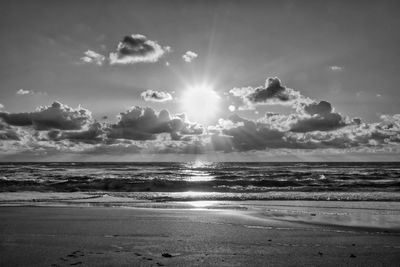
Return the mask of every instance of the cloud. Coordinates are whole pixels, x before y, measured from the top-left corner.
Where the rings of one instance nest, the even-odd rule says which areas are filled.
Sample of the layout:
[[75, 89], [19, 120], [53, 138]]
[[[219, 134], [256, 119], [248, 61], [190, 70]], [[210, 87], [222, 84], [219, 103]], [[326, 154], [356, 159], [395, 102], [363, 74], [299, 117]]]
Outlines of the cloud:
[[300, 118], [295, 124], [293, 124], [290, 130], [294, 132], [301, 132], [324, 131], [329, 131], [337, 129], [346, 126], [346, 123], [344, 119], [340, 114], [336, 113], [329, 113], [325, 115], [316, 115], [316, 116]]
[[318, 103], [316, 102], [305, 105], [304, 110], [307, 113], [311, 115], [326, 115], [332, 112], [332, 107], [330, 103], [326, 101], [321, 101]]
[[347, 119], [340, 114], [334, 112], [331, 104], [326, 101], [317, 101], [303, 95], [298, 91], [284, 87], [279, 79], [275, 77], [267, 79], [265, 87], [259, 87], [255, 88], [251, 87], [238, 88], [234, 88], [229, 92], [237, 97], [241, 98], [244, 104], [240, 109], [254, 109], [256, 105], [266, 105], [271, 104], [288, 105], [295, 109], [298, 113], [287, 116], [270, 114], [263, 120], [272, 123], [272, 120], [279, 121], [278, 128], [294, 132], [328, 131], [340, 128], [345, 126], [349, 123]]
[[198, 57], [198, 54], [194, 52], [190, 51], [186, 51], [185, 54], [182, 55], [183, 60], [188, 63], [192, 62], [192, 61]]
[[48, 132], [48, 137], [52, 140], [64, 140], [79, 141], [87, 143], [97, 143], [100, 141], [104, 140], [105, 137], [104, 126], [98, 122], [95, 122], [89, 125], [88, 124], [88, 129], [84, 130], [72, 131], [68, 131], [52, 130]]
[[129, 36], [125, 36], [122, 41], [118, 44], [116, 52], [112, 52], [109, 57], [109, 61], [111, 65], [116, 64], [133, 64], [141, 62], [156, 62], [166, 53], [170, 51], [170, 47], [166, 46], [162, 47], [155, 41], [149, 40], [146, 36], [139, 34], [134, 34]]
[[34, 94], [33, 93], [33, 91], [21, 89], [20, 89], [15, 93], [18, 95]]
[[188, 122], [184, 116], [180, 115], [172, 117], [167, 110], [162, 110], [157, 114], [155, 110], [149, 107], [145, 108], [135, 106], [127, 111], [120, 114], [119, 121], [115, 124], [109, 126], [108, 133], [108, 138], [118, 138], [134, 140], [155, 140], [157, 136], [155, 135], [162, 133], [169, 133], [173, 139], [178, 140], [184, 135], [200, 134], [204, 131], [200, 125]]
[[[237, 150], [241, 151], [256, 150], [262, 150], [268, 147], [286, 147], [283, 137], [284, 137], [284, 132], [272, 128], [265, 124], [258, 123], [254, 121], [248, 120], [237, 115], [232, 115], [229, 119], [230, 123], [223, 120], [219, 122], [221, 128], [221, 132], [226, 138], [218, 138], [214, 137], [213, 142], [215, 147], [224, 147], [223, 151]], [[226, 147], [226, 145], [231, 145], [231, 147]]]
[[0, 140], [20, 140], [20, 139], [16, 130], [11, 127], [0, 120]]
[[83, 54], [86, 55], [80, 58], [81, 62], [86, 63], [94, 64], [100, 66], [105, 62], [106, 58], [105, 56], [98, 53], [92, 50], [88, 50]]
[[293, 123], [297, 123], [300, 118], [296, 115], [292, 114], [288, 116], [279, 114], [267, 113], [264, 118], [257, 120], [249, 120], [233, 114], [228, 120], [220, 120], [218, 125], [212, 128], [213, 137], [212, 140], [214, 148], [223, 151], [241, 151], [273, 149], [323, 149], [332, 148], [336, 149], [365, 148], [380, 148], [400, 145], [400, 114], [390, 115], [385, 115], [381, 117], [382, 122], [369, 124], [363, 123], [358, 123], [348, 124], [334, 130], [315, 130], [316, 126], [312, 124], [306, 129], [314, 131], [294, 131]]
[[200, 124], [190, 122], [184, 114], [171, 115], [169, 111], [164, 109], [159, 112], [153, 109], [135, 106], [119, 115], [116, 122], [98, 122], [93, 120], [90, 111], [81, 107], [73, 108], [55, 101], [51, 106], [39, 107], [35, 112], [17, 113], [0, 112], [0, 156], [13, 154], [53, 156], [68, 153], [79, 155], [106, 155], [126, 153], [146, 153], [150, 154], [181, 153], [189, 154], [245, 152], [268, 151], [276, 149], [291, 150], [335, 149], [345, 154], [349, 151], [368, 150], [370, 154], [376, 151], [398, 151], [400, 147], [400, 114], [382, 115], [379, 122], [367, 123], [358, 118], [351, 119], [336, 112], [328, 101], [313, 101], [315, 102], [300, 105], [296, 112], [288, 115], [268, 112], [261, 118], [252, 120], [233, 114], [227, 119], [220, 119], [217, 124], [204, 129]]
[[344, 69], [344, 67], [333, 65], [328, 67], [330, 68], [329, 69], [332, 71], [343, 71]]
[[55, 101], [51, 106], [39, 107], [37, 111], [25, 113], [12, 113], [0, 112], [0, 119], [3, 119], [7, 124], [17, 126], [33, 126], [37, 130], [61, 129], [62, 130], [75, 130], [80, 129], [92, 121], [91, 112], [88, 110], [81, 107], [74, 109]]
[[306, 104], [312, 102], [311, 99], [304, 96], [299, 92], [290, 88], [287, 88], [281, 85], [281, 81], [276, 77], [271, 77], [266, 80], [266, 85], [254, 88], [252, 87], [234, 88], [229, 91], [234, 96], [241, 98], [245, 105], [240, 109], [254, 109], [255, 105], [262, 105], [274, 104], [287, 105], [292, 106], [296, 108], [301, 104]]
[[4, 107], [4, 105], [0, 103], [0, 109], [3, 109]]
[[16, 91], [16, 94], [19, 95], [32, 95], [36, 94], [47, 95], [47, 93], [45, 92], [36, 92], [32, 90], [19, 89], [20, 90]]
[[173, 99], [171, 94], [167, 93], [168, 92], [163, 92], [151, 90], [150, 89], [141, 93], [141, 97], [146, 101], [161, 102], [169, 101]]
[[303, 106], [303, 110], [308, 115], [304, 116], [299, 116], [296, 123], [291, 126], [291, 131], [296, 132], [324, 131], [328, 131], [340, 128], [345, 126], [349, 123], [341, 114], [332, 112], [333, 109], [330, 103], [326, 101], [321, 101], [319, 102], [314, 102]]

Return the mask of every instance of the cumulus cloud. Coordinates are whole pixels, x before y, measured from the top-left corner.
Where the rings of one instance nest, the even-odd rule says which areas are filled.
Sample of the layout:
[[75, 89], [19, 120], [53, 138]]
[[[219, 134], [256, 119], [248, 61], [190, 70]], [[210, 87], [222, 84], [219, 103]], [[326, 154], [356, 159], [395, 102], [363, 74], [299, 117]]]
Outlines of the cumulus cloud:
[[156, 62], [166, 53], [170, 51], [170, 46], [165, 46], [163, 47], [155, 41], [149, 40], [146, 36], [139, 34], [134, 34], [129, 36], [125, 36], [122, 41], [118, 44], [116, 52], [111, 52], [109, 58], [110, 64], [134, 64], [140, 62]]
[[266, 85], [254, 88], [252, 87], [234, 88], [229, 91], [231, 94], [242, 99], [245, 105], [241, 109], [253, 109], [255, 105], [263, 104], [265, 105], [272, 104], [289, 105], [297, 108], [301, 104], [306, 104], [312, 102], [311, 99], [304, 96], [299, 92], [290, 88], [282, 86], [280, 79], [276, 77], [271, 77], [266, 80]]
[[198, 57], [198, 54], [194, 52], [190, 51], [186, 51], [185, 54], [182, 55], [183, 60], [188, 63], [192, 62], [192, 61]]
[[333, 109], [330, 103], [326, 101], [321, 101], [319, 102], [314, 102], [303, 106], [303, 110], [307, 115], [299, 116], [296, 122], [291, 127], [291, 131], [296, 132], [324, 131], [332, 130], [343, 127], [350, 123], [347, 119], [342, 116], [341, 114], [332, 112]]
[[146, 101], [161, 102], [169, 101], [173, 99], [171, 94], [165, 92], [150, 90], [150, 89], [141, 93], [141, 97]]
[[92, 50], [88, 50], [83, 54], [86, 55], [80, 58], [81, 62], [85, 63], [89, 63], [101, 66], [105, 62], [106, 58], [105, 56], [98, 53]]
[[315, 126], [309, 126], [314, 131], [293, 131], [293, 123], [297, 123], [298, 117], [293, 114], [288, 116], [277, 114], [267, 113], [265, 117], [255, 121], [233, 115], [227, 120], [220, 120], [218, 125], [212, 128], [213, 135], [212, 142], [215, 149], [226, 151], [237, 151], [260, 150], [280, 148], [285, 149], [324, 149], [329, 148], [342, 149], [376, 147], [382, 147], [400, 144], [400, 114], [390, 116], [386, 115], [381, 117], [382, 121], [378, 123], [367, 124], [363, 123], [356, 124], [356, 123], [346, 125], [335, 130], [314, 130]]
[[176, 116], [172, 117], [167, 110], [162, 110], [157, 114], [155, 110], [149, 107], [145, 108], [135, 106], [127, 111], [120, 114], [118, 123], [111, 125], [108, 130], [108, 138], [118, 138], [136, 140], [155, 140], [157, 136], [155, 135], [162, 133], [169, 133], [173, 139], [180, 139], [183, 135], [200, 134], [204, 131], [200, 125], [191, 123], [186, 120], [185, 116]]
[[183, 114], [172, 115], [166, 110], [157, 111], [153, 109], [135, 106], [119, 115], [116, 122], [106, 122], [100, 123], [92, 119], [91, 112], [81, 107], [73, 108], [55, 101], [52, 105], [38, 108], [35, 112], [17, 113], [0, 112], [0, 154], [25, 153], [34, 153], [50, 155], [57, 153], [95, 154], [142, 153], [187, 153], [194, 154], [215, 151], [226, 152], [265, 151], [276, 149], [295, 149], [299, 150], [322, 149], [340, 149], [345, 152], [354, 149], [367, 149], [371, 151], [400, 147], [400, 114], [390, 115], [382, 115], [377, 123], [366, 123], [358, 118], [350, 119], [336, 112], [328, 101], [314, 101], [307, 104], [302, 104], [296, 112], [288, 115], [268, 112], [261, 118], [253, 120], [233, 114], [227, 119], [220, 119], [216, 125], [209, 126], [206, 130], [199, 124], [192, 122]]
[[16, 130], [11, 127], [2, 121], [0, 119], [0, 140], [20, 140], [19, 136]]
[[50, 106], [39, 107], [36, 112], [14, 113], [0, 112], [0, 119], [3, 119], [7, 124], [17, 126], [32, 126], [38, 130], [60, 129], [63, 130], [73, 130], [80, 129], [92, 121], [91, 113], [89, 110], [79, 107], [75, 109], [56, 101]]
[[4, 107], [4, 105], [0, 103], [0, 109], [3, 109]]
[[295, 109], [297, 113], [288, 116], [276, 114], [275, 115], [269, 114], [263, 121], [275, 122], [279, 121], [279, 128], [289, 131], [296, 132], [329, 131], [343, 127], [350, 123], [347, 118], [338, 113], [333, 112], [332, 105], [326, 101], [317, 101], [303, 95], [298, 91], [283, 86], [278, 78], [267, 78], [265, 87], [259, 87], [255, 88], [251, 87], [237, 88], [230, 90], [230, 93], [237, 97], [241, 98], [244, 104], [240, 109], [254, 109], [256, 105], [266, 105], [271, 104], [288, 105]]
[[300, 132], [323, 131], [331, 131], [343, 127], [347, 124], [340, 114], [336, 113], [330, 113], [322, 116], [320, 115], [315, 116], [299, 118], [296, 123], [291, 126], [291, 131], [296, 132]]
[[92, 124], [88, 125], [87, 129], [83, 130], [73, 131], [50, 130], [47, 135], [51, 140], [61, 141], [59, 140], [64, 140], [79, 141], [87, 143], [97, 143], [100, 141], [104, 140], [105, 136], [104, 128], [105, 126], [98, 122], [93, 122]]
[[212, 141], [215, 147], [223, 148], [224, 151], [237, 150], [241, 151], [254, 150], [262, 150], [268, 147], [284, 147], [286, 146], [283, 139], [285, 133], [272, 128], [265, 124], [255, 122], [241, 117], [235, 114], [229, 118], [230, 123], [220, 119], [219, 124], [221, 128], [221, 132], [224, 137], [219, 136], [217, 139], [215, 135]]

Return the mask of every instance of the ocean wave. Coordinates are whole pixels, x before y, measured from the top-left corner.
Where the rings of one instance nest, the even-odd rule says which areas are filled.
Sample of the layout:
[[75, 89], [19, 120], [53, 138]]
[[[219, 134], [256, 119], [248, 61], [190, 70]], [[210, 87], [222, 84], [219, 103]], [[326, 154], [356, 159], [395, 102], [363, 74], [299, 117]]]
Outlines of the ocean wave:
[[76, 162], [78, 163], [0, 163], [0, 191], [25, 191], [74, 192], [78, 191], [143, 192], [179, 192], [191, 190], [209, 192], [238, 192], [242, 193], [278, 191], [293, 192], [394, 192], [400, 191], [400, 163], [206, 163], [202, 164], [196, 163], [91, 163]]

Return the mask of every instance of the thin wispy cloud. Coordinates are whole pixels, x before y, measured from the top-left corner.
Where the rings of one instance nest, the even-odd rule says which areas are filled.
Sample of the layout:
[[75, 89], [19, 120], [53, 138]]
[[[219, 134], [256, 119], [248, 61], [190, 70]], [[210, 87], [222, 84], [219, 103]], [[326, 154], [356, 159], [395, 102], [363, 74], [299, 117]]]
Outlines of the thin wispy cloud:
[[96, 52], [91, 50], [88, 50], [83, 54], [86, 55], [80, 58], [81, 62], [85, 63], [89, 63], [94, 64], [99, 66], [103, 65], [106, 59], [106, 57]]
[[47, 93], [45, 92], [38, 92], [31, 90], [20, 89], [16, 91], [16, 94], [19, 95], [33, 95], [37, 94], [40, 95], [47, 95]]
[[16, 93], [18, 95], [23, 95], [32, 94], [34, 93], [30, 90], [19, 89]]
[[344, 67], [343, 66], [331, 65], [333, 66], [329, 66], [329, 68], [331, 71], [335, 71], [339, 72], [344, 70]]

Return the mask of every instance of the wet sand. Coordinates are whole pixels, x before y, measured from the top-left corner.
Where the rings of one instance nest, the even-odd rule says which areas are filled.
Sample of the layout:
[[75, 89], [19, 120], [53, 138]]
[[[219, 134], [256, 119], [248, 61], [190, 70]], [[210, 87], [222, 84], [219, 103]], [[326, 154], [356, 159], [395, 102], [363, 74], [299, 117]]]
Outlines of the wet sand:
[[[17, 207], [0, 206], [0, 266], [397, 266], [400, 261], [400, 236], [399, 229], [395, 227], [399, 217], [398, 203], [348, 203], [340, 207], [340, 203], [281, 201], [277, 202], [211, 203], [215, 208], [203, 209], [210, 203], [200, 202], [192, 203], [191, 207], [186, 203], [174, 203], [156, 208], [75, 206]], [[371, 225], [359, 223], [359, 221], [375, 221]], [[356, 217], [355, 222], [345, 223], [351, 217]], [[337, 217], [342, 218], [338, 224]]]

